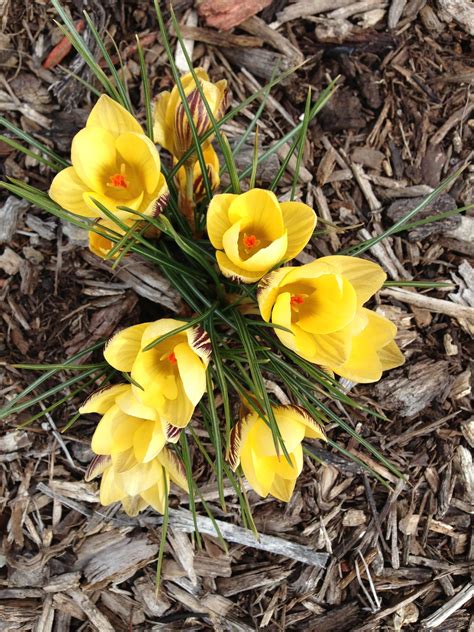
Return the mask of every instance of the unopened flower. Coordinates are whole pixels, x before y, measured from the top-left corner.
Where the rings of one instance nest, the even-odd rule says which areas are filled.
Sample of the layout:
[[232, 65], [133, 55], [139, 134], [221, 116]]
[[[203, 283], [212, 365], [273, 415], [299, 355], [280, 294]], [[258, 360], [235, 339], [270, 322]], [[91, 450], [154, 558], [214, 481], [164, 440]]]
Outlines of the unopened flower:
[[216, 259], [222, 273], [227, 277], [238, 279], [246, 283], [256, 282], [274, 267], [293, 258], [301, 252], [308, 242], [316, 226], [316, 214], [307, 204], [294, 201], [280, 203], [272, 192], [261, 189], [252, 189], [244, 194], [223, 194], [214, 196], [209, 206], [207, 217], [207, 230], [211, 243], [216, 249]]
[[[203, 157], [206, 164], [210, 184], [212, 192], [219, 187], [220, 182], [220, 178], [219, 174], [220, 168], [219, 160], [216, 152], [211, 144], [209, 144], [203, 148]], [[193, 187], [194, 201], [199, 202], [207, 195], [201, 168], [199, 161], [196, 161], [193, 166]], [[185, 166], [182, 166], [177, 173], [177, 181], [180, 192], [183, 196], [187, 197], [186, 182], [187, 179]]]
[[383, 285], [386, 275], [380, 266], [367, 260], [344, 256], [328, 256], [299, 267], [285, 267], [271, 273], [260, 282], [257, 295], [261, 315], [264, 320], [288, 329], [275, 328], [275, 333], [283, 344], [308, 361], [327, 367], [339, 375], [356, 382], [368, 383], [379, 380], [383, 371], [400, 366], [405, 361], [394, 340], [397, 331], [396, 326], [387, 319], [363, 307], [364, 303]]
[[104, 351], [105, 360], [117, 370], [131, 373], [132, 383], [132, 391], [136, 399], [147, 407], [154, 407], [165, 424], [178, 428], [184, 428], [191, 418], [195, 407], [202, 397], [206, 389], [206, 371], [211, 350], [208, 336], [201, 327], [189, 328], [182, 332], [170, 336], [146, 351], [143, 349], [159, 338], [186, 324], [181, 321], [170, 319], [162, 319], [157, 321], [133, 326], [125, 329], [115, 335], [108, 343]]
[[[174, 86], [171, 92], [165, 91], [158, 96], [155, 103], [154, 122], [154, 140], [179, 160], [194, 144], [191, 128], [177, 86]], [[199, 138], [210, 129], [212, 125], [208, 112], [191, 73], [187, 73], [181, 77], [181, 82], [197, 133]], [[204, 68], [196, 68], [195, 72], [199, 80], [203, 93], [215, 119], [219, 120], [223, 116], [226, 106], [227, 80], [221, 80], [216, 83], [211, 82]], [[196, 160], [195, 153], [191, 161]]]
[[172, 450], [165, 448], [153, 459], [145, 463], [137, 462], [131, 449], [116, 456], [98, 456], [93, 459], [86, 474], [87, 482], [102, 474], [102, 479], [100, 487], [100, 501], [102, 505], [106, 506], [116, 502], [121, 502], [126, 513], [131, 516], [135, 516], [146, 507], [150, 506], [160, 513], [164, 513], [170, 486], [170, 480], [184, 490], [189, 492], [184, 466]]
[[84, 217], [110, 219], [94, 202], [94, 199], [117, 217], [123, 220], [138, 220], [137, 215], [119, 208], [124, 206], [147, 215], [155, 215], [167, 193], [167, 185], [161, 170], [159, 154], [154, 144], [144, 133], [142, 128], [133, 116], [108, 96], [102, 95], [92, 110], [83, 129], [76, 134], [72, 142], [71, 153], [72, 166], [58, 173], [53, 180], [49, 193], [50, 197], [68, 211]]
[[155, 408], [143, 404], [133, 395], [131, 384], [118, 384], [101, 390], [92, 395], [78, 410], [82, 414], [97, 413], [103, 415], [93, 434], [91, 446], [93, 451], [99, 455], [116, 455], [125, 451], [131, 450], [137, 462], [148, 462], [158, 455], [165, 445], [166, 441], [178, 438], [171, 435]]
[[271, 430], [265, 421], [255, 411], [249, 414], [236, 424], [232, 431], [228, 460], [234, 472], [240, 464], [247, 480], [254, 491], [264, 498], [269, 494], [285, 502], [290, 500], [298, 477], [303, 467], [303, 455], [302, 442], [304, 438], [312, 438], [325, 439], [325, 435], [317, 422], [303, 409], [297, 406], [273, 406], [274, 416], [284, 444], [290, 458], [291, 465], [283, 453], [281, 445], [276, 444]]

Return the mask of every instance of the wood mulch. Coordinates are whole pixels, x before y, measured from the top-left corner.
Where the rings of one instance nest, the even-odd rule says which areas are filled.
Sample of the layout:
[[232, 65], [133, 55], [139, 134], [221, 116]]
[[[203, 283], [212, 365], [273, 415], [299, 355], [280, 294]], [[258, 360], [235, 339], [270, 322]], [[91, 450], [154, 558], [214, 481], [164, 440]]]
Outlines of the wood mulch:
[[[380, 292], [374, 308], [396, 322], [407, 363], [373, 386], [353, 388], [352, 395], [387, 415], [389, 422], [334, 407], [349, 424], [385, 454], [407, 477], [400, 482], [338, 427], [328, 427], [329, 435], [391, 482], [388, 489], [348, 459], [326, 448], [314, 449], [324, 466], [308, 460], [291, 502], [287, 506], [248, 492], [261, 538], [258, 542], [241, 528], [233, 489], [226, 490], [227, 514], [219, 508], [216, 486], [198, 452], [193, 455], [196, 480], [229, 545], [225, 552], [206, 517], [200, 519], [203, 547], [196, 549], [185, 495], [173, 495], [161, 593], [155, 595], [155, 572], [162, 517], [150, 512], [130, 520], [117, 507], [101, 508], [96, 501], [97, 484], [83, 482], [93, 424], [81, 418], [67, 433], [58, 432], [77, 409], [77, 395], [26, 429], [15, 429], [30, 413], [6, 421], [0, 440], [0, 630], [70, 631], [188, 630], [304, 630], [346, 632], [388, 630], [472, 630], [474, 543], [471, 527], [474, 505], [472, 383], [470, 356], [474, 326], [473, 217], [466, 214], [401, 233], [374, 247], [368, 254], [384, 266], [390, 280], [442, 280], [451, 286], [429, 291], [389, 287]], [[255, 92], [275, 71], [306, 62], [273, 93], [258, 124], [261, 152], [293, 127], [303, 111], [309, 87], [314, 97], [339, 74], [338, 91], [309, 129], [298, 185], [298, 197], [317, 207], [321, 220], [312, 255], [332, 254], [390, 226], [451, 173], [466, 168], [421, 217], [471, 204], [474, 184], [472, 166], [473, 117], [472, 5], [467, 1], [306, 0], [238, 3], [245, 16], [225, 13], [238, 4], [218, 0], [196, 13], [191, 0], [172, 2], [193, 49], [193, 61], [208, 68], [213, 78], [227, 77], [235, 103]], [[6, 401], [34, 380], [32, 373], [13, 367], [17, 363], [58, 362], [125, 325], [182, 311], [180, 300], [156, 270], [131, 257], [115, 271], [87, 251], [82, 233], [0, 192], [0, 394]], [[23, 128], [66, 155], [72, 135], [81, 127], [92, 104], [89, 95], [63, 68], [90, 79], [82, 62], [65, 46], [50, 3], [0, 0], [0, 111]], [[79, 29], [83, 4], [102, 32], [109, 31], [118, 41], [136, 107], [142, 106], [134, 33], [142, 37], [154, 94], [172, 84], [149, 1], [68, 2]], [[52, 173], [0, 141], [0, 175], [23, 179], [46, 190]], [[238, 139], [258, 108], [257, 102], [224, 128], [232, 143]], [[257, 185], [268, 186], [285, 151], [261, 167]], [[245, 20], [228, 34], [214, 30], [211, 19]], [[291, 162], [279, 194], [289, 192], [295, 163]], [[242, 167], [252, 161], [253, 137], [239, 159]]]

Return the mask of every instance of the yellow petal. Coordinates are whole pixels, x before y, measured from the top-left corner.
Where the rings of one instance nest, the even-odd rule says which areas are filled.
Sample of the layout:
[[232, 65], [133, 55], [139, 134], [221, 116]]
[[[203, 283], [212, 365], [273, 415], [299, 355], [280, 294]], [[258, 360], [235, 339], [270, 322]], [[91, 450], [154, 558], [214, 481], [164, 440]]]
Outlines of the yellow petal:
[[231, 431], [229, 445], [229, 449], [226, 457], [232, 470], [235, 471], [240, 463], [242, 450], [246, 443], [249, 432], [250, 432], [259, 419], [257, 414], [254, 412], [248, 415], [235, 424]]
[[73, 166], [77, 175], [87, 188], [87, 190], [104, 194], [107, 180], [109, 175], [117, 171], [115, 141], [114, 137], [108, 130], [98, 127], [86, 127], [78, 132], [73, 139], [71, 149], [71, 158]]
[[396, 329], [395, 325], [383, 317], [369, 310], [362, 308], [368, 319], [367, 325], [363, 331], [353, 338], [351, 351], [349, 356], [342, 366], [330, 365], [336, 373], [354, 382], [367, 383], [378, 381], [382, 374], [383, 366], [378, 351], [389, 344], [393, 339], [396, 333]]
[[122, 499], [125, 495], [122, 489], [117, 484], [115, 477], [115, 473], [112, 467], [110, 467], [105, 470], [102, 477], [100, 489], [100, 502], [102, 506], [107, 506]]
[[104, 358], [111, 366], [120, 371], [128, 372], [132, 370], [133, 364], [141, 348], [141, 341], [144, 333], [150, 323], [143, 323], [125, 329], [114, 335], [108, 342], [104, 350]]
[[153, 349], [150, 351], [138, 354], [131, 373], [132, 380], [139, 386], [132, 385], [132, 390], [136, 398], [147, 406], [155, 407], [162, 418], [162, 407], [167, 397], [175, 398], [177, 394], [176, 380], [173, 373], [172, 368], [167, 366], [166, 362], [160, 361]]
[[[162, 514], [165, 514], [166, 500], [165, 491], [164, 478], [163, 478], [158, 482], [148, 489], [141, 492], [141, 496], [145, 502], [158, 512]], [[168, 486], [169, 489], [169, 483]]]
[[283, 267], [270, 273], [260, 280], [257, 290], [257, 297], [260, 313], [262, 317], [266, 322], [270, 321], [273, 306], [280, 290], [280, 285], [292, 268], [290, 267]]
[[277, 475], [275, 477], [269, 493], [273, 496], [279, 500], [283, 502], [289, 502], [293, 494], [294, 489], [296, 484], [296, 479], [285, 479]]
[[164, 448], [157, 457], [157, 459], [167, 471], [173, 482], [185, 491], [189, 491], [188, 483], [186, 475], [186, 471], [183, 463], [177, 456], [173, 450], [166, 448]]
[[121, 411], [117, 405], [113, 405], [103, 416], [96, 429], [92, 438], [91, 446], [93, 451], [97, 454], [109, 455], [110, 454], [127, 450], [133, 443], [133, 435], [141, 423], [141, 420], [126, 415]]
[[177, 396], [173, 399], [165, 399], [165, 400], [160, 411], [164, 423], [167, 423], [180, 428], [187, 426], [194, 412], [195, 407], [187, 396], [182, 383], [180, 379], [176, 381], [177, 391]]
[[135, 517], [144, 509], [148, 506], [147, 502], [139, 495], [135, 496], [127, 496], [122, 497], [121, 501], [123, 509], [127, 515], [131, 517]]
[[91, 230], [88, 234], [89, 248], [93, 254], [103, 259], [107, 258], [110, 252], [116, 243]]
[[147, 463], [137, 463], [132, 469], [128, 470], [120, 475], [120, 485], [128, 495], [133, 496], [137, 495], [148, 489], [163, 477], [162, 469], [159, 463], [155, 459]]
[[112, 386], [106, 387], [92, 394], [79, 409], [80, 414], [98, 413], [103, 415], [116, 403], [115, 401], [117, 397], [129, 391], [131, 386], [127, 384], [118, 384]]
[[128, 111], [107, 95], [102, 95], [92, 110], [87, 120], [86, 127], [100, 127], [108, 131], [115, 136], [128, 132], [143, 134], [143, 130], [138, 122]]
[[330, 333], [340, 330], [353, 320], [356, 312], [357, 298], [353, 287], [345, 278], [338, 275], [322, 275], [315, 280], [315, 289], [304, 301], [299, 310], [296, 321], [299, 326], [309, 333], [322, 334]]
[[220, 194], [213, 197], [209, 205], [207, 213], [207, 230], [209, 239], [214, 248], [219, 249], [223, 249], [223, 244], [222, 240], [225, 232], [232, 226], [228, 216], [229, 207], [238, 196], [234, 194]]
[[[143, 336], [142, 345], [142, 349], [157, 339], [183, 326], [185, 322], [181, 320], [167, 318], [163, 318], [156, 321], [149, 323]], [[172, 339], [170, 338], [164, 342], [172, 348], [177, 342], [173, 335]], [[183, 332], [181, 335], [184, 340], [185, 335]], [[160, 349], [160, 355], [162, 347], [160, 343], [159, 347]]]
[[152, 421], [144, 420], [140, 426], [135, 432], [133, 436], [133, 441], [134, 455], [138, 462], [146, 463], [157, 456], [164, 446], [166, 442], [166, 438], [163, 430], [161, 421]]
[[288, 461], [284, 455], [266, 457], [266, 462], [273, 471], [276, 477], [281, 477], [288, 480], [295, 480], [301, 473], [303, 466], [303, 450], [301, 444], [298, 444], [295, 448], [289, 455], [290, 456], [291, 464]]
[[135, 397], [133, 393], [132, 386], [128, 384], [128, 389], [116, 397], [116, 402], [120, 409], [126, 414], [146, 420], [151, 420], [155, 421], [159, 420], [159, 415], [155, 408], [151, 406], [147, 406]]
[[178, 344], [174, 349], [174, 351], [180, 376], [183, 384], [186, 395], [194, 406], [198, 404], [206, 390], [206, 369], [202, 361], [186, 342]]
[[386, 345], [378, 351], [378, 355], [381, 362], [383, 371], [395, 368], [400, 366], [404, 364], [405, 359], [402, 353], [395, 342], [396, 341], [391, 341]]
[[290, 330], [289, 332], [276, 328], [275, 333], [283, 344], [303, 357], [312, 357], [316, 352], [316, 344], [313, 335], [309, 334], [296, 325], [292, 324], [291, 296], [289, 292], [284, 292], [278, 295], [273, 308], [271, 322], [275, 324]]
[[255, 283], [259, 281], [262, 276], [262, 272], [250, 272], [232, 263], [225, 253], [218, 251], [216, 253], [216, 259], [220, 270], [225, 277], [240, 281], [244, 283]]
[[337, 269], [341, 275], [345, 277], [353, 286], [357, 294], [359, 306], [363, 304], [381, 288], [387, 277], [385, 272], [379, 265], [370, 261], [356, 257], [338, 255], [336, 256], [323, 257], [318, 260], [321, 263], [327, 263]]
[[241, 455], [241, 464], [243, 472], [248, 482], [254, 491], [261, 496], [265, 497], [268, 495], [274, 479], [274, 473], [269, 469], [265, 467], [265, 464], [262, 459], [256, 458], [252, 449], [243, 449]]
[[288, 244], [287, 251], [285, 255], [285, 261], [289, 261], [299, 254], [304, 249], [312, 235], [316, 226], [316, 214], [312, 208], [301, 202], [289, 201], [280, 203], [283, 219], [288, 235]]
[[154, 108], [154, 126], [153, 128], [154, 142], [158, 144], [171, 153], [173, 153], [173, 142], [172, 131], [166, 122], [166, 113], [170, 98], [170, 91], [164, 91], [156, 98]]
[[98, 476], [102, 475], [107, 468], [111, 466], [111, 457], [107, 455], [96, 455], [92, 460], [89, 465], [84, 476], [84, 481], [88, 482], [92, 480]]
[[69, 167], [59, 172], [53, 179], [49, 192], [49, 197], [66, 210], [77, 215], [84, 217], [97, 217], [99, 214], [98, 209], [94, 210], [89, 208], [83, 198], [83, 194], [90, 189], [79, 177], [73, 167]]
[[118, 218], [127, 222], [128, 224], [131, 219], [132, 223], [137, 222], [137, 216], [125, 210], [120, 210], [118, 206], [125, 206], [135, 210], [139, 210], [144, 199], [144, 191], [141, 191], [135, 198], [123, 200], [116, 199], [104, 194], [98, 192], [88, 191], [83, 196], [85, 202], [91, 210], [95, 209], [98, 215], [105, 221], [113, 225], [116, 232], [123, 233], [122, 229], [109, 218], [109, 216], [95, 203], [97, 202], [103, 206], [111, 213]]
[[263, 189], [251, 189], [251, 190], [236, 197], [229, 209], [229, 219], [231, 223], [242, 222], [242, 228], [248, 228], [258, 235], [258, 239], [264, 239], [268, 241], [273, 241], [282, 236], [285, 231], [285, 227], [279, 202], [274, 193]]
[[[288, 453], [293, 452], [303, 439], [305, 435], [305, 426], [299, 422], [299, 417], [292, 410], [288, 410], [284, 407], [276, 407], [274, 410], [275, 417], [280, 433]], [[267, 425], [263, 419], [259, 419], [246, 439], [252, 446], [256, 455], [264, 457], [271, 457], [283, 454], [280, 444], [275, 445], [271, 428]]]
[[125, 162], [135, 170], [135, 178], [139, 179], [148, 194], [151, 194], [157, 190], [161, 174], [160, 167], [160, 160], [158, 152], [151, 140], [142, 133], [138, 134], [130, 132], [119, 136], [116, 140], [116, 148]]
[[[314, 334], [313, 336], [316, 347], [314, 354], [305, 358], [312, 362], [335, 370], [334, 367], [346, 361], [350, 354], [352, 337], [348, 327], [339, 331], [327, 334]], [[302, 352], [302, 357], [305, 357]]]
[[280, 425], [280, 421], [286, 420], [287, 424], [298, 424], [304, 427], [305, 437], [312, 438], [326, 439], [320, 425], [314, 420], [304, 408], [294, 405], [288, 405], [284, 406], [279, 406], [275, 408], [275, 415]]

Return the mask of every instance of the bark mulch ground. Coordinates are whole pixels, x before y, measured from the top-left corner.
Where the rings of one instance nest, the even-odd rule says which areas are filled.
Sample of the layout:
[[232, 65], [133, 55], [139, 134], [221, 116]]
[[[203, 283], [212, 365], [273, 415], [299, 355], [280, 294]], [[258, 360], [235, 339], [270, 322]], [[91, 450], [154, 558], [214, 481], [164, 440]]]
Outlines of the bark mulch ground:
[[[386, 287], [377, 298], [376, 309], [396, 322], [407, 363], [374, 386], [353, 388], [353, 396], [387, 415], [390, 422], [334, 409], [406, 474], [400, 482], [335, 425], [328, 434], [391, 482], [389, 490], [349, 460], [328, 449], [318, 451], [324, 465], [308, 461], [289, 505], [249, 494], [261, 540], [251, 540], [239, 528], [238, 503], [229, 488], [227, 515], [219, 508], [216, 486], [199, 454], [193, 454], [197, 483], [217, 519], [227, 524], [228, 553], [224, 551], [205, 518], [200, 522], [203, 549], [194, 548], [185, 496], [173, 496], [161, 592], [156, 597], [154, 583], [161, 517], [150, 512], [132, 521], [116, 508], [101, 508], [96, 501], [97, 483], [85, 483], [82, 476], [91, 456], [89, 444], [93, 423], [81, 419], [61, 434], [82, 396], [71, 394], [67, 403], [19, 432], [14, 427], [31, 416], [30, 410], [6, 422], [0, 440], [0, 630], [68, 631], [189, 630], [277, 630], [352, 631], [437, 629], [462, 631], [474, 629], [472, 614], [474, 541], [471, 530], [474, 496], [470, 350], [473, 331], [473, 217], [461, 215], [393, 236], [368, 254], [384, 266], [390, 279], [444, 280], [452, 286], [428, 291]], [[201, 16], [196, 23], [192, 0], [172, 2], [187, 37], [194, 40], [193, 62], [208, 68], [213, 78], [227, 77], [235, 103], [253, 93], [279, 69], [306, 62], [274, 92], [258, 124], [261, 151], [292, 128], [301, 115], [309, 86], [315, 95], [339, 74], [339, 90], [309, 129], [297, 194], [316, 208], [321, 220], [312, 255], [332, 254], [391, 225], [450, 174], [466, 165], [460, 177], [423, 214], [427, 216], [472, 203], [473, 69], [470, 3], [408, 1], [363, 0], [243, 2], [237, 6], [264, 8], [227, 34], [215, 30]], [[115, 270], [89, 253], [82, 233], [5, 194], [0, 194], [0, 394], [7, 400], [33, 381], [33, 373], [14, 368], [15, 363], [56, 363], [123, 326], [170, 313], [183, 314], [180, 300], [156, 270], [131, 257]], [[67, 156], [72, 135], [82, 126], [91, 106], [90, 95], [65, 70], [90, 80], [86, 68], [73, 52], [43, 65], [62, 38], [50, 3], [0, 0], [0, 109], [11, 120]], [[172, 85], [150, 2], [68, 2], [73, 19], [79, 21], [85, 7], [102, 33], [109, 32], [118, 41], [136, 107], [143, 106], [134, 33], [142, 38], [154, 94]], [[0, 175], [23, 179], [46, 190], [52, 177], [47, 169], [0, 142]], [[224, 127], [232, 143], [255, 115], [257, 103]], [[284, 151], [259, 170], [257, 185], [269, 185]], [[251, 162], [253, 138], [240, 157], [241, 167]], [[279, 193], [291, 189], [293, 163]]]

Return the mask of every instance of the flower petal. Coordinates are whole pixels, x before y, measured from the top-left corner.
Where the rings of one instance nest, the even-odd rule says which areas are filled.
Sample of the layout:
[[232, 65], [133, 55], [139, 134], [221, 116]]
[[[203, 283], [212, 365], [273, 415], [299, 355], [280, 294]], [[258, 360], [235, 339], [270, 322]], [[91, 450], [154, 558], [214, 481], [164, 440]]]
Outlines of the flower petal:
[[285, 261], [291, 260], [304, 249], [312, 235], [316, 226], [317, 219], [316, 214], [312, 208], [301, 202], [291, 201], [280, 203], [283, 219], [288, 235], [288, 244], [287, 251], [285, 255]]
[[127, 372], [131, 371], [135, 360], [141, 349], [141, 341], [144, 333], [150, 323], [142, 323], [125, 329], [114, 335], [108, 342], [104, 350], [104, 358], [111, 366], [120, 371]]
[[254, 188], [245, 193], [238, 195], [229, 208], [229, 219], [232, 224], [242, 222], [242, 228], [250, 228], [262, 239], [273, 241], [282, 236], [285, 231], [285, 227], [279, 202], [274, 193], [263, 189]]
[[147, 193], [151, 194], [157, 190], [161, 174], [160, 168], [161, 168], [159, 155], [157, 149], [150, 139], [146, 137], [143, 133], [138, 134], [129, 132], [121, 135], [116, 140], [115, 145], [122, 158], [138, 172], [138, 178], [142, 181]]
[[178, 344], [174, 349], [174, 351], [180, 376], [186, 394], [194, 407], [198, 404], [206, 390], [206, 369], [201, 359], [190, 347], [187, 342]]
[[390, 342], [377, 352], [380, 360], [382, 364], [382, 370], [384, 371], [398, 367], [404, 364], [405, 359], [402, 353], [393, 339], [391, 342]]
[[189, 328], [186, 332], [188, 343], [194, 352], [200, 357], [203, 362], [205, 367], [207, 368], [212, 351], [210, 339], [206, 331], [200, 326]]
[[133, 445], [133, 435], [142, 421], [136, 418], [128, 416], [121, 411], [117, 405], [113, 405], [103, 416], [96, 429], [92, 438], [91, 447], [96, 454], [108, 455], [126, 450]]
[[154, 125], [153, 130], [154, 142], [158, 144], [171, 153], [173, 153], [173, 140], [172, 131], [166, 123], [166, 113], [170, 98], [170, 91], [165, 91], [160, 93], [156, 99], [154, 105]]
[[111, 460], [110, 456], [106, 455], [96, 455], [92, 460], [89, 465], [84, 476], [84, 481], [88, 482], [101, 475], [111, 464]]
[[130, 385], [126, 384], [119, 384], [103, 388], [97, 391], [90, 396], [79, 409], [80, 414], [98, 413], [104, 415], [115, 403], [116, 398], [130, 390]]
[[225, 253], [217, 250], [216, 255], [216, 259], [220, 270], [225, 277], [240, 281], [244, 283], [255, 283], [259, 281], [262, 276], [262, 272], [250, 272], [232, 263]]
[[385, 272], [379, 265], [368, 260], [355, 257], [336, 255], [338, 256], [323, 257], [317, 260], [321, 263], [328, 263], [332, 266], [353, 285], [357, 295], [359, 306], [363, 304], [381, 288], [387, 277]]
[[165, 447], [157, 457], [158, 460], [166, 470], [173, 482], [185, 491], [189, 491], [188, 483], [186, 475], [186, 471], [183, 462], [178, 457], [174, 451]]
[[83, 217], [97, 217], [99, 213], [98, 209], [94, 210], [89, 208], [82, 195], [90, 189], [78, 176], [74, 167], [69, 167], [59, 172], [54, 178], [49, 189], [49, 197], [63, 208], [70, 212]]
[[179, 428], [184, 428], [190, 421], [195, 408], [185, 392], [184, 387], [180, 379], [176, 381], [177, 391], [177, 396], [173, 399], [168, 399], [166, 398], [160, 410], [163, 421]]
[[102, 95], [93, 108], [87, 120], [86, 127], [99, 127], [103, 128], [115, 136], [128, 132], [134, 132], [139, 134], [143, 134], [143, 130], [138, 122], [128, 111], [115, 101], [106, 95]]
[[220, 194], [214, 196], [210, 202], [207, 213], [207, 230], [209, 239], [214, 248], [221, 250], [224, 246], [222, 241], [224, 234], [232, 225], [229, 219], [228, 214], [229, 208], [232, 203], [238, 196], [234, 194]]
[[[166, 500], [165, 493], [164, 476], [158, 482], [151, 487], [141, 492], [141, 496], [145, 502], [149, 505], [156, 511], [162, 514], [165, 514]], [[169, 483], [167, 486], [169, 487]]]
[[275, 410], [275, 415], [278, 415], [278, 419], [288, 416], [289, 419], [301, 424], [305, 427], [305, 437], [312, 438], [316, 438], [326, 440], [326, 437], [320, 424], [311, 417], [311, 416], [303, 407], [295, 405], [288, 405], [284, 406], [278, 406]]
[[269, 493], [273, 496], [279, 500], [283, 502], [289, 502], [293, 494], [297, 479], [286, 479], [277, 475], [275, 477]]
[[147, 406], [137, 399], [134, 395], [131, 385], [128, 385], [128, 389], [116, 398], [116, 403], [122, 411], [128, 415], [140, 418], [146, 420], [159, 421], [159, 415], [155, 408], [151, 406]]
[[117, 171], [117, 166], [116, 161], [117, 155], [114, 136], [108, 130], [98, 127], [86, 127], [79, 131], [73, 138], [71, 149], [71, 158], [73, 166], [78, 177], [85, 185], [89, 191], [105, 194], [106, 190], [106, 185], [109, 175]]
[[232, 470], [235, 471], [240, 463], [241, 453], [249, 432], [257, 421], [259, 416], [254, 412], [243, 417], [243, 418], [235, 424], [231, 431], [229, 444], [229, 448], [227, 453], [226, 458]]
[[266, 322], [270, 321], [272, 309], [275, 301], [280, 290], [280, 284], [282, 283], [286, 276], [292, 269], [291, 267], [283, 267], [268, 274], [260, 280], [257, 290], [257, 299], [261, 316]]
[[134, 455], [138, 462], [146, 463], [157, 456], [164, 446], [166, 442], [166, 438], [163, 429], [161, 421], [152, 421], [144, 420], [134, 433], [133, 438], [133, 443]]
[[342, 276], [331, 274], [326, 274], [315, 279], [314, 290], [304, 301], [300, 308], [296, 322], [301, 328], [310, 333], [319, 334], [331, 333], [340, 330], [351, 322], [354, 318], [357, 306], [357, 297], [352, 285]]
[[251, 448], [243, 450], [241, 454], [241, 464], [243, 472], [249, 484], [256, 493], [263, 497], [267, 496], [271, 488], [274, 478], [274, 474], [263, 462], [263, 460], [255, 456], [253, 451]]

